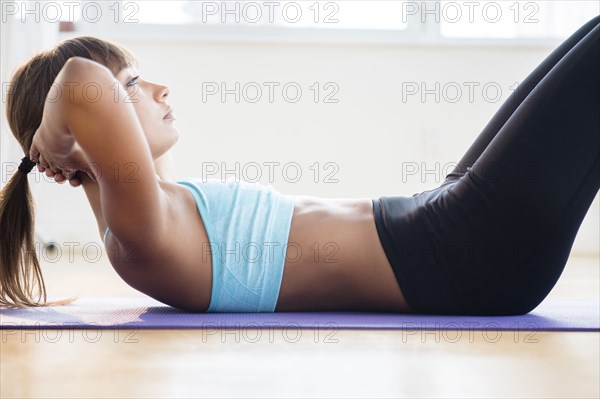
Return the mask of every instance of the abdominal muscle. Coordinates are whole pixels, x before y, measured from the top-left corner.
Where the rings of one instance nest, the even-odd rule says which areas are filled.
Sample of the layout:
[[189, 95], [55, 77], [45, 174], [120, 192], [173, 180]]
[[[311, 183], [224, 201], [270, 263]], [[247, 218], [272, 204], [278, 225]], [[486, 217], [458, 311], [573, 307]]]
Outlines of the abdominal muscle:
[[405, 312], [410, 311], [381, 244], [376, 230], [371, 199], [332, 199], [307, 196], [294, 196], [295, 206], [291, 223], [283, 275], [279, 296], [275, 311], [382, 311]]

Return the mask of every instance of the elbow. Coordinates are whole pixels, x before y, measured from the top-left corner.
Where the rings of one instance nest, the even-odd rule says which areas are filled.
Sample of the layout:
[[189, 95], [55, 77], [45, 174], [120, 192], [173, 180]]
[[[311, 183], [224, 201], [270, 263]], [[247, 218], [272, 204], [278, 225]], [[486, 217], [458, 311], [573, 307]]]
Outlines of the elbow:
[[77, 56], [75, 56], [68, 59], [61, 70], [64, 74], [70, 78], [81, 78], [91, 74], [92, 75], [99, 73], [104, 73], [108, 72], [112, 77], [112, 74], [109, 69], [105, 66], [93, 60]]
[[112, 84], [114, 80], [112, 73], [106, 66], [92, 60], [85, 58], [76, 56], [68, 59], [57, 76], [55, 81], [61, 94], [59, 98], [63, 104], [80, 105], [93, 103], [84, 89], [91, 85], [103, 87], [105, 81], [108, 85]]

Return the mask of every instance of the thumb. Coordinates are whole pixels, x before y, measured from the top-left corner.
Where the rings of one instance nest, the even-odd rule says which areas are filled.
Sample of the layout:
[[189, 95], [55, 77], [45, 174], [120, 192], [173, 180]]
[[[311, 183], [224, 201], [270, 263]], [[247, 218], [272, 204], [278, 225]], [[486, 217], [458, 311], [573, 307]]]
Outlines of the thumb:
[[33, 143], [32, 145], [29, 152], [29, 159], [37, 163], [39, 155], [39, 152], [37, 148]]

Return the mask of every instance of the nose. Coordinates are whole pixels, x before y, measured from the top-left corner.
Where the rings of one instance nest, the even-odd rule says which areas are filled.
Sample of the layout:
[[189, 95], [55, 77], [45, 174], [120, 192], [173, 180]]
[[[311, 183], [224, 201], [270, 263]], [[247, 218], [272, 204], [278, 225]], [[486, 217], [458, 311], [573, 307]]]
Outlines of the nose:
[[169, 88], [166, 86], [156, 84], [156, 89], [154, 93], [155, 100], [158, 102], [164, 102], [168, 96], [169, 94]]

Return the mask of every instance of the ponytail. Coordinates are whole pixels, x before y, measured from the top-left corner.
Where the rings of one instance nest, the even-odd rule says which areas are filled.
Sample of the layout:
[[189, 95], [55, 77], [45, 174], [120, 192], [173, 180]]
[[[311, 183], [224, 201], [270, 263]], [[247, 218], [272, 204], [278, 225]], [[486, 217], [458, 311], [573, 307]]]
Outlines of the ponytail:
[[0, 192], [0, 306], [26, 307], [63, 305], [72, 302], [78, 298], [70, 298], [54, 302], [47, 302], [45, 285], [42, 277], [40, 265], [35, 249], [35, 227], [34, 202], [30, 188], [27, 174], [19, 169]]

